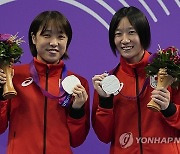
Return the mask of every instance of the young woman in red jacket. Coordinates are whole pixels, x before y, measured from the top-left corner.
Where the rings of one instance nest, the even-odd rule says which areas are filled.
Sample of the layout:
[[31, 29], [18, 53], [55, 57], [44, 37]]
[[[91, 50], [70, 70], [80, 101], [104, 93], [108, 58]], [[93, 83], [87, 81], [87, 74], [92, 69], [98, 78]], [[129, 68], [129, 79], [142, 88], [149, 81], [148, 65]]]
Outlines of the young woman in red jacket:
[[[0, 106], [0, 133], [2, 133], [9, 127], [9, 131], [7, 153], [10, 154], [54, 154], [58, 153], [67, 154], [72, 154], [71, 146], [76, 147], [83, 143], [89, 131], [90, 124], [89, 115], [89, 101], [88, 97], [89, 93], [89, 87], [86, 79], [68, 70], [62, 60], [68, 58], [67, 50], [72, 38], [72, 30], [69, 22], [64, 15], [57, 11], [46, 11], [39, 14], [31, 23], [29, 31], [29, 43], [31, 52], [34, 58], [30, 64], [14, 66], [13, 84], [17, 92], [17, 96], [11, 99], [5, 100], [1, 97]], [[61, 81], [70, 76], [74, 79], [81, 81], [72, 88], [74, 89], [69, 89], [71, 93], [69, 94], [62, 89]], [[6, 84], [6, 75], [4, 74], [2, 69], [0, 69], [0, 81], [1, 85]], [[1, 87], [1, 95], [3, 89]], [[65, 88], [69, 88], [70, 85]]]
[[[132, 6], [122, 8], [115, 13], [110, 23], [109, 36], [109, 40], [112, 50], [115, 55], [120, 54], [120, 63], [111, 73], [116, 76], [123, 85], [121, 91], [116, 95], [105, 92], [103, 88], [103, 81], [107, 76], [107, 72], [99, 75], [95, 75], [92, 79], [95, 90], [92, 114], [92, 125], [97, 136], [103, 143], [111, 143], [110, 150], [110, 154], [150, 154], [154, 153], [167, 154], [171, 153], [176, 154], [180, 154], [180, 143], [179, 145], [180, 137], [180, 90], [172, 90], [169, 86], [168, 90], [164, 88], [153, 88], [146, 79], [146, 73], [144, 67], [147, 66], [150, 55], [147, 50], [150, 44], [151, 37], [150, 28], [148, 21], [144, 14], [138, 9]], [[147, 108], [147, 104], [152, 98], [161, 108], [161, 112], [153, 112]]]

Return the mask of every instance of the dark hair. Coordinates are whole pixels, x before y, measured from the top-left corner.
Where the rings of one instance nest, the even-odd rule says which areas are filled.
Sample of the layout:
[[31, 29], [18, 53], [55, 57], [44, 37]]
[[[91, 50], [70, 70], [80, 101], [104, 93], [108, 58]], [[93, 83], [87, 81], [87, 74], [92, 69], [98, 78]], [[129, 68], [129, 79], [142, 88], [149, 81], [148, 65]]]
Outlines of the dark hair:
[[66, 17], [64, 15], [57, 11], [45, 11], [41, 13], [32, 21], [32, 22], [30, 26], [28, 35], [29, 41], [29, 45], [31, 52], [34, 58], [35, 57], [37, 56], [37, 52], [36, 47], [33, 43], [32, 40], [32, 34], [35, 35], [36, 35], [40, 28], [42, 28], [42, 32], [41, 32], [42, 34], [44, 30], [45, 31], [48, 25], [51, 21], [54, 23], [57, 28], [59, 28], [67, 35], [68, 39], [66, 49], [66, 51], [61, 59], [65, 59], [69, 58], [67, 52], [67, 50], [72, 38], [72, 29], [70, 24]]
[[140, 40], [142, 46], [145, 50], [149, 48], [151, 41], [151, 35], [149, 23], [145, 15], [138, 9], [135, 7], [131, 6], [129, 7], [124, 7], [120, 9], [116, 12], [112, 18], [111, 23], [110, 21], [109, 36], [109, 42], [112, 50], [116, 57], [117, 55], [116, 46], [114, 40], [115, 34], [115, 30], [116, 30], [119, 23], [122, 19], [122, 18], [127, 17], [130, 23], [136, 31], [139, 36]]

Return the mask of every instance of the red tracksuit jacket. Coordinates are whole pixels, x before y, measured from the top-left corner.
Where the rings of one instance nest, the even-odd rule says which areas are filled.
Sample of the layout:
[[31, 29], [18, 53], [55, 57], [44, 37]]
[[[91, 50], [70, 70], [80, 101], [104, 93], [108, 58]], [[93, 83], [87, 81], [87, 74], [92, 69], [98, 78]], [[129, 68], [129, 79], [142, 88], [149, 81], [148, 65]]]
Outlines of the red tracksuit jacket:
[[[0, 101], [0, 133], [2, 133], [6, 130], [9, 124], [9, 131], [7, 153], [10, 154], [44, 154], [42, 153], [51, 154], [71, 154], [72, 152], [70, 147], [76, 147], [83, 143], [88, 133], [89, 129], [89, 99], [85, 102], [84, 111], [85, 112], [84, 116], [75, 119], [70, 116], [70, 111], [71, 113], [73, 109], [61, 107], [58, 103], [58, 100], [54, 99], [50, 99], [44, 96], [38, 86], [34, 82], [30, 83], [31, 79], [29, 64], [24, 65], [16, 66], [14, 68], [15, 75], [14, 73], [13, 82], [14, 86], [17, 92], [17, 96], [8, 101]], [[41, 62], [34, 58], [35, 67], [36, 67], [40, 81], [41, 88], [47, 88], [49, 93], [58, 96], [59, 92], [59, 79], [62, 72], [63, 64], [62, 60], [58, 65], [47, 65]], [[84, 86], [89, 96], [89, 91], [88, 84], [87, 80], [80, 76], [75, 74], [80, 80], [82, 85]], [[68, 71], [68, 75], [74, 74]], [[27, 86], [23, 86], [22, 83], [26, 83]], [[74, 112], [74, 114], [78, 111]]]
[[113, 97], [106, 99], [98, 96], [97, 92], [95, 92], [92, 113], [92, 123], [94, 130], [98, 137], [100, 141], [107, 143], [111, 142], [110, 153], [113, 154], [175, 154], [180, 154], [180, 90], [175, 90], [169, 89], [171, 93], [171, 102], [175, 103], [169, 106], [168, 111], [160, 112], [153, 112], [147, 108], [147, 104], [151, 99], [151, 93], [153, 89], [149, 83], [143, 92], [140, 96], [136, 97], [143, 87], [145, 81], [146, 75], [144, 68], [147, 64], [150, 54], [146, 51], [143, 59], [139, 63], [135, 64], [128, 64], [121, 56], [120, 65], [114, 73], [120, 81], [124, 83], [124, 86], [119, 94]]

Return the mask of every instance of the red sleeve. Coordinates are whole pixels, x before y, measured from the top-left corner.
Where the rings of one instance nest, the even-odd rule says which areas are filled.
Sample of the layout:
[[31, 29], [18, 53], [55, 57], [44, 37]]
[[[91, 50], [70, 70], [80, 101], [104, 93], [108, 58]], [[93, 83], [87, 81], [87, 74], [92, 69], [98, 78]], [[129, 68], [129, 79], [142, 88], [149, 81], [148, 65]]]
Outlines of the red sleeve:
[[68, 117], [67, 121], [69, 130], [70, 132], [70, 137], [71, 145], [72, 147], [76, 147], [82, 144], [85, 140], [88, 134], [90, 127], [90, 110], [89, 101], [90, 103], [89, 95], [90, 97], [89, 92], [89, 88], [87, 80], [83, 80], [82, 82], [81, 80], [81, 83], [84, 87], [85, 88], [88, 95], [88, 99], [85, 103], [84, 107], [85, 113], [83, 117], [79, 119], [75, 119], [69, 116]]
[[171, 89], [172, 97], [171, 102], [173, 102], [176, 108], [176, 110], [175, 114], [172, 115], [172, 116], [165, 118], [165, 119], [170, 126], [171, 124], [171, 126], [176, 128], [180, 130], [180, 87], [177, 89]]
[[8, 126], [8, 101], [0, 101], [0, 134], [4, 133]]
[[94, 92], [94, 97], [92, 111], [92, 126], [97, 136], [102, 142], [109, 143], [112, 139], [114, 123], [113, 112], [113, 108], [109, 109], [106, 109], [99, 106], [99, 97], [97, 93], [98, 92]]

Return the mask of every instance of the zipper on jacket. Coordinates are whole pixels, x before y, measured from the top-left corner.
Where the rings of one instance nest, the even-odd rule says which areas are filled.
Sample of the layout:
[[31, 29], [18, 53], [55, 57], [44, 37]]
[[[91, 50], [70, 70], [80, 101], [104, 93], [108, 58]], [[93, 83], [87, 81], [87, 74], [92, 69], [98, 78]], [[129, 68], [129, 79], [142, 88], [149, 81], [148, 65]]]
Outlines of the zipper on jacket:
[[[43, 139], [43, 154], [46, 154], [46, 137], [47, 123], [47, 97], [45, 97], [44, 108], [44, 124]], [[49, 69], [47, 66], [46, 73], [46, 77], [45, 90], [48, 91], [48, 77]]]
[[139, 91], [139, 86], [138, 75], [136, 69], [134, 69], [134, 71], [136, 82], [136, 93], [137, 99], [136, 99], [138, 110], [138, 130], [140, 141], [139, 139], [140, 143], [139, 141], [140, 150], [140, 154], [143, 154], [143, 148], [141, 140], [142, 136], [142, 130], [141, 125], [142, 127], [141, 122], [141, 110], [140, 106]]

